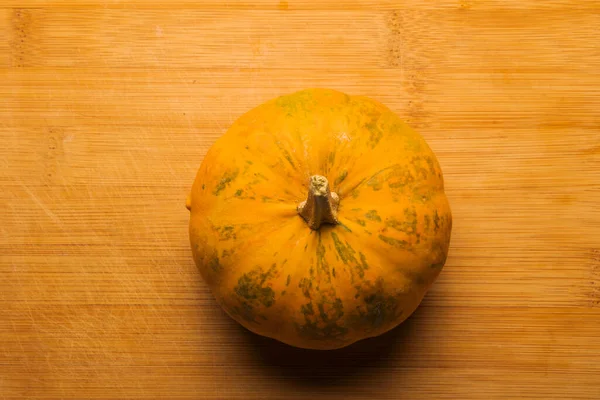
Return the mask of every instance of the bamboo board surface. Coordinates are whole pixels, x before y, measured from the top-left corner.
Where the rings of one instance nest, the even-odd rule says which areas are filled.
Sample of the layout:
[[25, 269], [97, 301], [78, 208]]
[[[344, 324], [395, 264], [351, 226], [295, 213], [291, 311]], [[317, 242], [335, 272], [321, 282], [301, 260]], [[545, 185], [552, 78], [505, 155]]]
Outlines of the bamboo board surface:
[[[3, 0], [0, 9], [0, 399], [468, 399], [515, 398], [600, 399], [600, 3], [592, 1], [494, 1], [288, 0], [169, 1], [145, 0]], [[246, 332], [220, 311], [194, 267], [188, 242], [185, 197], [206, 150], [241, 113], [269, 98], [307, 87], [325, 87], [370, 96], [388, 105], [422, 133], [440, 159], [454, 216], [452, 243], [446, 267], [417, 312], [404, 324], [380, 338], [364, 341], [340, 351], [315, 353], [293, 349]]]

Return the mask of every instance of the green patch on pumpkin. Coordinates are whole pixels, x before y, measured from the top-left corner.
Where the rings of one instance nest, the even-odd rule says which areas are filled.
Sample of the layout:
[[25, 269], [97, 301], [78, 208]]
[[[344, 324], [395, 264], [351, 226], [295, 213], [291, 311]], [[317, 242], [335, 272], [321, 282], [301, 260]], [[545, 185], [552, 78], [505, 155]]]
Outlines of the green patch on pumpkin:
[[416, 210], [413, 206], [412, 208], [406, 208], [404, 211], [404, 215], [402, 221], [400, 221], [392, 217], [387, 219], [385, 223], [388, 227], [401, 232], [412, 235], [416, 233], [417, 229], [417, 222], [418, 222]]
[[394, 238], [380, 234], [378, 237], [379, 237], [379, 239], [388, 244], [397, 248], [403, 249], [407, 249], [409, 247], [409, 243], [407, 241]]
[[326, 251], [325, 247], [322, 242], [321, 233], [319, 232], [317, 247], [316, 249], [317, 269], [318, 272], [323, 274], [329, 278], [329, 280], [331, 279], [329, 275], [330, 273], [330, 268], [328, 263], [325, 257]]
[[300, 280], [298, 286], [301, 290], [304, 296], [308, 298], [311, 298], [312, 280], [309, 279], [305, 277]]
[[215, 188], [213, 192], [214, 195], [217, 196], [236, 179], [239, 173], [239, 171], [236, 167], [236, 169], [225, 172], [223, 176], [216, 187]]
[[290, 152], [278, 141], [276, 141], [276, 144], [286, 161], [288, 161], [288, 162], [292, 167], [294, 169], [297, 167], [292, 159]]
[[218, 253], [215, 251], [212, 257], [210, 257], [208, 264], [208, 266], [211, 270], [215, 272], [219, 272], [222, 270], [222, 266], [220, 263], [219, 256], [218, 258]]
[[378, 191], [382, 189], [383, 187], [383, 181], [380, 180], [378, 176], [374, 176], [368, 180], [366, 184], [370, 187], [375, 191]]
[[335, 161], [335, 157], [336, 157], [335, 151], [333, 151], [329, 153], [328, 159], [330, 164], [333, 165]]
[[338, 222], [338, 225], [343, 228], [346, 232], [351, 233], [352, 231], [348, 226], [340, 222]]
[[219, 239], [220, 241], [235, 240], [237, 239], [236, 234], [234, 231], [234, 226], [228, 225], [218, 228], [217, 227], [218, 236], [219, 234]]
[[380, 141], [383, 137], [383, 132], [379, 126], [376, 119], [368, 123], [364, 126], [369, 132], [369, 139], [368, 144], [372, 149], [375, 148]]
[[284, 110], [287, 116], [291, 116], [301, 110], [303, 111], [307, 111], [314, 107], [316, 101], [310, 91], [301, 91], [299, 92], [282, 96], [278, 98], [275, 102], [277, 106]]
[[349, 330], [342, 324], [344, 313], [343, 304], [341, 299], [335, 296], [335, 291], [331, 290], [320, 293], [319, 299], [316, 303], [317, 313], [315, 309], [312, 301], [301, 306], [300, 311], [303, 315], [305, 323], [296, 325], [297, 330], [300, 335], [306, 338], [314, 340], [327, 340], [338, 339], [346, 334]]
[[222, 259], [227, 258], [231, 256], [235, 253], [235, 250], [233, 249], [225, 249], [222, 251], [222, 255], [221, 257]]
[[399, 168], [394, 170], [392, 174], [388, 178], [388, 186], [392, 189], [403, 188], [406, 186], [415, 182], [415, 178], [408, 168]]
[[365, 215], [366, 218], [372, 221], [381, 222], [382, 220], [380, 216], [378, 214], [376, 210], [369, 210]]
[[301, 306], [300, 311], [306, 317], [312, 315], [314, 315], [313, 303], [311, 302], [308, 303]]
[[344, 170], [335, 180], [334, 182], [335, 186], [339, 186], [346, 178], [348, 174], [348, 171], [346, 170]]
[[355, 313], [350, 318], [366, 328], [369, 331], [393, 324], [402, 313], [399, 307], [399, 302], [397, 297], [389, 293], [385, 288], [383, 278], [379, 277], [373, 285], [369, 280], [357, 286], [357, 292], [355, 298], [363, 298], [363, 304], [357, 308]]
[[262, 306], [267, 307], [271, 307], [275, 302], [275, 291], [265, 282], [274, 276], [277, 267], [274, 263], [270, 269], [265, 271], [260, 267], [242, 275], [238, 280], [237, 284], [234, 288], [234, 291], [242, 305], [242, 310], [249, 311], [246, 314], [250, 315], [254, 308]]
[[334, 243], [334, 246], [339, 256], [344, 264], [354, 268], [357, 272], [360, 278], [364, 277], [364, 271], [369, 267], [363, 254], [359, 252], [360, 258], [360, 262], [356, 257], [356, 252], [351, 246], [348, 242], [343, 243], [339, 237], [335, 232], [330, 232]]

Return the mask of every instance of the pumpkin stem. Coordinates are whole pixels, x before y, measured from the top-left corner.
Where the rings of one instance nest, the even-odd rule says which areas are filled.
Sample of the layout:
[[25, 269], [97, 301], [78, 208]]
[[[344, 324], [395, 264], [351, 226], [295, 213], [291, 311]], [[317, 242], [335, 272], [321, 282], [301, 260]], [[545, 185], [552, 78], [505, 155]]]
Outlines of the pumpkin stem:
[[307, 200], [302, 202], [298, 205], [297, 210], [301, 217], [304, 218], [310, 228], [314, 230], [318, 230], [322, 223], [338, 224], [337, 213], [339, 198], [337, 194], [330, 191], [328, 180], [323, 176], [315, 175], [310, 177], [309, 184], [309, 190]]

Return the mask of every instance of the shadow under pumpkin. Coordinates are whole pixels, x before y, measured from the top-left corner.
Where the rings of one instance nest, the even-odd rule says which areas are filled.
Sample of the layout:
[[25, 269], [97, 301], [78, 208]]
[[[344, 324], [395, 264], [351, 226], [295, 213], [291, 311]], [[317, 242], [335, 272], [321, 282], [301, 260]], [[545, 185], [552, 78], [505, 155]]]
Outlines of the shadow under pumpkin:
[[249, 344], [243, 347], [247, 350], [249, 361], [254, 368], [261, 368], [263, 372], [279, 379], [283, 379], [298, 386], [319, 387], [324, 388], [339, 385], [347, 386], [358, 379], [367, 379], [391, 364], [392, 360], [402, 359], [403, 355], [409, 353], [414, 357], [414, 348], [422, 348], [422, 345], [410, 345], [424, 338], [419, 333], [419, 325], [426, 319], [425, 314], [431, 311], [431, 307], [420, 306], [410, 317], [397, 327], [380, 336], [361, 340], [349, 346], [335, 350], [310, 350], [297, 348], [253, 333], [241, 327], [243, 338]]

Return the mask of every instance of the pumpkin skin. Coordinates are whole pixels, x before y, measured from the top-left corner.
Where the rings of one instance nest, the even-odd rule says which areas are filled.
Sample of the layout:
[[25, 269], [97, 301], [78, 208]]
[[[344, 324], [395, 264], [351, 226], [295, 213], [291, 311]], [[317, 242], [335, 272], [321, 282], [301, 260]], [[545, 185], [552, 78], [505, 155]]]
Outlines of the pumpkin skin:
[[[444, 266], [448, 254], [452, 225], [451, 210], [445, 193], [442, 171], [435, 155], [422, 137], [385, 106], [373, 100], [326, 89], [307, 89], [268, 101], [241, 116], [209, 150], [200, 166], [186, 204], [190, 212], [189, 234], [194, 261], [217, 301], [230, 317], [252, 332], [301, 348], [326, 350], [340, 348], [369, 337], [377, 336], [397, 326], [414, 312]], [[324, 223], [312, 230], [298, 212], [298, 205], [307, 199], [312, 176], [322, 176], [339, 199], [335, 223]]]

